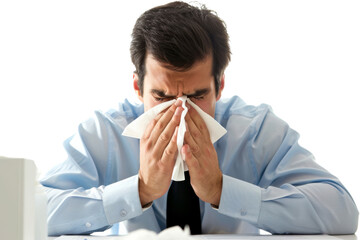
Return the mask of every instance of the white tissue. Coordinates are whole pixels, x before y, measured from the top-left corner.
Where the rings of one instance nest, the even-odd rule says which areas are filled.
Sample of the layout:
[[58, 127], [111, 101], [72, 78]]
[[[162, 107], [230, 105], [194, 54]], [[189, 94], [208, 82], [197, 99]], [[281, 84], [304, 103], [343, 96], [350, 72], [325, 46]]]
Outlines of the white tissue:
[[187, 97], [185, 96], [181, 96], [183, 97], [178, 98], [182, 100], [182, 106], [184, 109], [181, 115], [180, 122], [178, 129], [177, 138], [177, 143], [178, 153], [172, 175], [172, 179], [176, 181], [181, 181], [185, 180], [184, 171], [188, 170], [187, 166], [185, 162], [180, 153], [182, 148], [185, 134], [186, 130], [185, 117], [188, 111], [188, 109], [186, 105], [186, 101]]
[[187, 227], [186, 225], [184, 230], [178, 226], [176, 226], [169, 228], [165, 229], [159, 233], [158, 234], [152, 231], [145, 229], [141, 229], [134, 231], [123, 237], [121, 237], [121, 239], [128, 240], [141, 240], [145, 239], [150, 240], [188, 240], [201, 239], [194, 236], [190, 235], [190, 230], [188, 226]]
[[[226, 133], [226, 129], [221, 126], [215, 119], [206, 113], [189, 99], [185, 96], [179, 97], [183, 102], [182, 107], [185, 109], [182, 113], [180, 122], [178, 130], [177, 141], [178, 153], [172, 175], [172, 180], [177, 181], [181, 181], [185, 180], [184, 171], [188, 170], [185, 162], [180, 153], [180, 151], [183, 145], [184, 136], [186, 131], [185, 121], [185, 117], [188, 110], [185, 104], [186, 101], [196, 110], [203, 119], [208, 129], [210, 136], [211, 142], [214, 143]], [[122, 135], [136, 138], [140, 139], [145, 131], [149, 123], [162, 111], [170, 106], [175, 103], [176, 100], [172, 100], [167, 102], [160, 104], [150, 109], [143, 114], [127, 126], [123, 131]]]

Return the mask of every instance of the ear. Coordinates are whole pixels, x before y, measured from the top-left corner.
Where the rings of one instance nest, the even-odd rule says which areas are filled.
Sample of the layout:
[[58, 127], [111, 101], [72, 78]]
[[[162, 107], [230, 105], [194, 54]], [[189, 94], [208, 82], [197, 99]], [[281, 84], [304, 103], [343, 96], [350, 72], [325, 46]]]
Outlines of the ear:
[[217, 97], [216, 96], [216, 101], [218, 101], [221, 97], [221, 95], [225, 85], [225, 74], [223, 74], [220, 81], [220, 85]]
[[138, 84], [139, 78], [138, 80], [138, 75], [137, 73], [133, 73], [133, 87], [138, 98], [142, 103], [143, 101], [143, 97], [142, 97], [140, 89]]

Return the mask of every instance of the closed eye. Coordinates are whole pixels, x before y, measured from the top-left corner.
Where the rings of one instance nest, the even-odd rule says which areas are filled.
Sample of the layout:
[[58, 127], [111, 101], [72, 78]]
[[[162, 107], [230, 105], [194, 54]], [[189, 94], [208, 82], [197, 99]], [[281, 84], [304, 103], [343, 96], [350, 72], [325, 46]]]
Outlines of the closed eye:
[[200, 96], [192, 96], [189, 98], [193, 99], [198, 100], [203, 100], [204, 99], [204, 95]]
[[161, 102], [166, 101], [168, 101], [172, 99], [170, 98], [164, 97], [166, 98], [162, 97], [154, 97], [155, 101]]
[[175, 98], [174, 96], [166, 95], [163, 91], [155, 89], [152, 89], [151, 92], [154, 99], [156, 101], [160, 102], [167, 101], [171, 100]]

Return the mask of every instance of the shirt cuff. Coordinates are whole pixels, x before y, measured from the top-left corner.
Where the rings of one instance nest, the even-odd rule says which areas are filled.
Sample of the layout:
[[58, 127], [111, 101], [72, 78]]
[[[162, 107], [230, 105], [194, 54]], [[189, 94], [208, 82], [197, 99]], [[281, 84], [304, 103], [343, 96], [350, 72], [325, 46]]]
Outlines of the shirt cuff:
[[103, 203], [106, 217], [110, 225], [119, 222], [141, 215], [143, 211], [140, 201], [138, 190], [138, 174], [128, 178], [109, 185], [105, 187], [103, 195]]
[[222, 191], [219, 208], [219, 212], [229, 216], [247, 221], [251, 223], [257, 223], [260, 211], [261, 199], [261, 188], [253, 184], [231, 177], [223, 174], [223, 182]]
[[147, 210], [152, 206], [153, 202], [150, 202], [148, 203], [143, 206], [142, 207], [143, 212]]

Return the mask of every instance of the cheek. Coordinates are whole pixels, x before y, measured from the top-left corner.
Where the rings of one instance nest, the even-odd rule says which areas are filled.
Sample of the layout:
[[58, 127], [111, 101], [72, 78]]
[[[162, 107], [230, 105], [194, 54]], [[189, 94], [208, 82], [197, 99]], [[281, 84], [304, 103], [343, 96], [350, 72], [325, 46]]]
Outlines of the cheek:
[[210, 101], [204, 101], [198, 100], [200, 101], [193, 101], [196, 105], [200, 107], [203, 111], [213, 117], [214, 117], [215, 111], [215, 104], [214, 104]]

